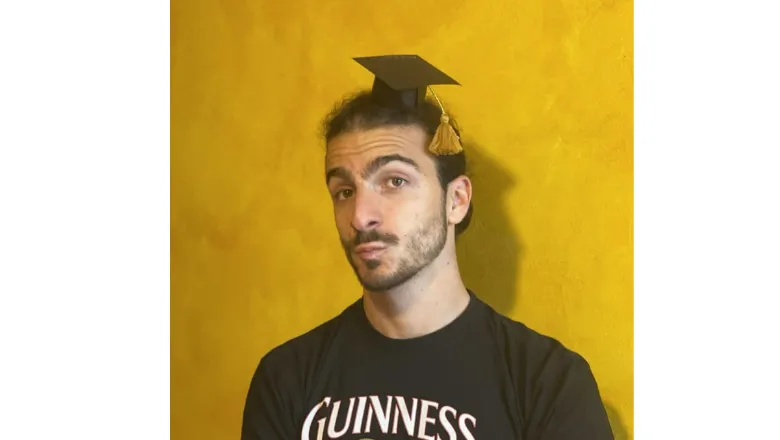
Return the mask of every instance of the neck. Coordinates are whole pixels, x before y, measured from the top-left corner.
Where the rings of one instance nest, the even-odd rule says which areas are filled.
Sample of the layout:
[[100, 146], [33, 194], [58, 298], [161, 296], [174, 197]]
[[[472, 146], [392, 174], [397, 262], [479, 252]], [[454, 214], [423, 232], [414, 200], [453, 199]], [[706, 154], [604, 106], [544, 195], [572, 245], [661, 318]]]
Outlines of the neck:
[[381, 333], [389, 338], [404, 339], [422, 336], [433, 332], [449, 324], [463, 312], [469, 301], [469, 294], [461, 278], [454, 252], [449, 253], [445, 251], [436, 260], [407, 282], [389, 291], [379, 292], [364, 291], [363, 298], [364, 309], [370, 323]]

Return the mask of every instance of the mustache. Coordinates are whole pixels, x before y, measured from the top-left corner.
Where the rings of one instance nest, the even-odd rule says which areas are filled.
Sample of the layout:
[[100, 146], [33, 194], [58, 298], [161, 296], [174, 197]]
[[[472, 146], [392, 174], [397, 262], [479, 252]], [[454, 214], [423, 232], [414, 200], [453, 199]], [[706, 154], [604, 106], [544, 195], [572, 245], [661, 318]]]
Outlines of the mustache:
[[372, 242], [381, 242], [386, 243], [392, 245], [397, 245], [400, 241], [399, 237], [393, 234], [388, 233], [386, 234], [382, 234], [375, 230], [371, 230], [367, 231], [358, 231], [354, 239], [349, 243], [353, 248], [361, 244]]

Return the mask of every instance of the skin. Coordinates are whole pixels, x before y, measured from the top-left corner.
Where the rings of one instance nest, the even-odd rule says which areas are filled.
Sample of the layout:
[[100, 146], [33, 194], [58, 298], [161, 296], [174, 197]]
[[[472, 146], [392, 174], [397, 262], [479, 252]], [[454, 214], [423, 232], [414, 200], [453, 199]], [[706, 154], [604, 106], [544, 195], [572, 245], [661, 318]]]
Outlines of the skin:
[[471, 181], [465, 176], [456, 177], [444, 191], [438, 181], [434, 159], [425, 149], [430, 138], [418, 126], [390, 126], [372, 129], [347, 132], [332, 139], [327, 146], [326, 165], [326, 182], [332, 199], [335, 222], [346, 256], [363, 288], [364, 308], [369, 321], [381, 333], [388, 337], [397, 339], [418, 337], [436, 331], [454, 320], [467, 307], [469, 296], [461, 277], [456, 258], [454, 228], [466, 215], [472, 196]]

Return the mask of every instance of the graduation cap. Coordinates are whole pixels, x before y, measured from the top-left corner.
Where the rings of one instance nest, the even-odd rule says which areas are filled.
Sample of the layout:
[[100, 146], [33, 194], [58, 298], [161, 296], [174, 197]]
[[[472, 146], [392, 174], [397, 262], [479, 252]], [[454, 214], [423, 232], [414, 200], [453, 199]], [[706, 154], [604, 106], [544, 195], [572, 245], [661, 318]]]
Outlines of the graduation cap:
[[458, 154], [463, 150], [458, 136], [449, 122], [449, 117], [438, 98], [429, 86], [436, 85], [460, 85], [458, 82], [417, 55], [388, 55], [386, 56], [360, 57], [353, 59], [375, 75], [371, 94], [382, 104], [392, 107], [415, 110], [424, 102], [427, 90], [430, 90], [441, 108], [442, 114], [439, 126], [429, 146], [429, 151], [435, 155], [450, 154]]

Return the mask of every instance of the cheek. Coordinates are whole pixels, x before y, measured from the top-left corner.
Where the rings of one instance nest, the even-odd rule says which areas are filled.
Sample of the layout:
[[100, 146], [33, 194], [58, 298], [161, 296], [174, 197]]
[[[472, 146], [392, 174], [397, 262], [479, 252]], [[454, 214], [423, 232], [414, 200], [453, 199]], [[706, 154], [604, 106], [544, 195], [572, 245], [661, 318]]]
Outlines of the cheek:
[[416, 200], [396, 205], [388, 209], [388, 214], [385, 220], [385, 224], [389, 227], [393, 228], [394, 232], [401, 236], [409, 236], [415, 232], [426, 218], [426, 213], [429, 208], [426, 203]]
[[336, 227], [338, 231], [339, 235], [344, 236], [349, 235], [351, 228], [351, 219], [348, 207], [341, 205], [334, 205], [333, 209], [333, 213]]

